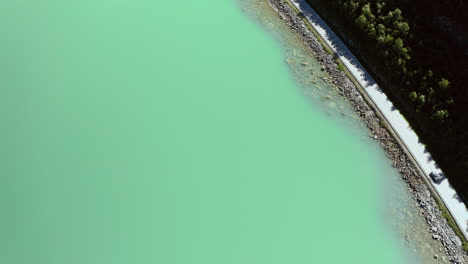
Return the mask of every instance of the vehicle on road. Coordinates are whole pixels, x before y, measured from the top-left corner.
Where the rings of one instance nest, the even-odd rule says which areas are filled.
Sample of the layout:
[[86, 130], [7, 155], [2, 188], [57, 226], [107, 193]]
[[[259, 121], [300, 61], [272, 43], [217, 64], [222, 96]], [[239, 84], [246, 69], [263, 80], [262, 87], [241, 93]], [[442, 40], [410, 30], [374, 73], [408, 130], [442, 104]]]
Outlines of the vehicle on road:
[[429, 175], [433, 181], [437, 184], [441, 182], [445, 177], [446, 176], [442, 173], [431, 172]]

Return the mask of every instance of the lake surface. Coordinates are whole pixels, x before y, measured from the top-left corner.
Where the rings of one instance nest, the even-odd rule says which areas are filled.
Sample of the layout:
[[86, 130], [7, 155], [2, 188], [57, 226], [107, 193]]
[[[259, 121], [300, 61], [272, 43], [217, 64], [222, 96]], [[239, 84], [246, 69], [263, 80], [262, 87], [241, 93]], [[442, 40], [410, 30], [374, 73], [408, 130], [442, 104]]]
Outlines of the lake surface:
[[439, 250], [425, 230], [425, 226], [397, 173], [391, 169], [382, 151], [367, 136], [366, 130], [335, 89], [324, 82], [318, 64], [264, 1], [198, 1], [194, 2], [109, 0], [47, 1], [2, 1], [0, 12], [1, 49], [0, 100], [1, 130], [0, 203], [2, 210], [0, 221], [0, 263], [22, 264], [189, 263], [415, 263]]

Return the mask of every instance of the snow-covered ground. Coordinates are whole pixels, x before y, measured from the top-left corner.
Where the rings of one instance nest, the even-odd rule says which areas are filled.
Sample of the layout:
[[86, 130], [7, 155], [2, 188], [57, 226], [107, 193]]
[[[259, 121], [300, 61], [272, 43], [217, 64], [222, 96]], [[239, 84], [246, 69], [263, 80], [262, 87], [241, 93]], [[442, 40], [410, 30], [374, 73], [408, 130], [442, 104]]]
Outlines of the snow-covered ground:
[[396, 132], [428, 178], [430, 182], [438, 193], [462, 230], [464, 235], [468, 240], [468, 211], [465, 204], [459, 199], [457, 194], [446, 178], [437, 184], [432, 181], [428, 175], [431, 172], [439, 173], [441, 170], [426, 149], [408, 123], [382, 91], [370, 75], [343, 43], [310, 6], [303, 0], [290, 0], [295, 6], [303, 12], [305, 16], [319, 34], [338, 56], [343, 63], [353, 75], [376, 105]]

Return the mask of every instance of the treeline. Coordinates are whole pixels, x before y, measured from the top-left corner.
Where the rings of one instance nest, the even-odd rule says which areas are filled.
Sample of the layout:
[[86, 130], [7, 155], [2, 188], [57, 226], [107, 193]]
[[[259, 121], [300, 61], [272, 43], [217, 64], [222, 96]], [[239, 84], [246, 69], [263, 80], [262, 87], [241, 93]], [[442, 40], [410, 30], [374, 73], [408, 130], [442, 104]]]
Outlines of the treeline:
[[366, 40], [366, 48], [370, 48], [375, 50], [374, 54], [378, 55], [386, 68], [391, 71], [390, 77], [396, 81], [400, 81], [400, 89], [405, 91], [405, 95], [413, 104], [415, 111], [425, 111], [434, 120], [441, 124], [448, 120], [449, 113], [448, 109], [453, 102], [453, 98], [448, 95], [447, 91], [450, 85], [450, 81], [443, 76], [434, 73], [430, 65], [425, 67], [412, 58], [412, 47], [408, 44], [412, 42], [414, 35], [410, 33], [410, 27], [399, 8], [388, 8], [385, 2], [376, 2], [351, 0], [349, 1], [336, 1], [336, 5], [345, 14], [351, 17], [362, 38]]
[[357, 54], [365, 60], [375, 74], [382, 77], [380, 81], [385, 90], [390, 93], [412, 125], [422, 137], [426, 145], [445, 171], [451, 182], [462, 195], [464, 200], [468, 199], [468, 91], [465, 87], [468, 80], [468, 40], [467, 23], [468, 6], [466, 1], [460, 0], [445, 1], [437, 0], [420, 1], [396, 0], [307, 0], [328, 22], [332, 21], [339, 30], [346, 35], [346, 41]]

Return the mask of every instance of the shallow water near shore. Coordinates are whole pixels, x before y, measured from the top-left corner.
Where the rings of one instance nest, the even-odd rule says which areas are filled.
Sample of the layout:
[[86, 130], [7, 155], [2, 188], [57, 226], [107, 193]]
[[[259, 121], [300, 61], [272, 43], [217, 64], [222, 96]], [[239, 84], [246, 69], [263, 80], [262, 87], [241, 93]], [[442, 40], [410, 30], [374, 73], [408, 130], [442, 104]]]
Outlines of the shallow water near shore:
[[[0, 263], [22, 264], [107, 263], [389, 263], [417, 262], [435, 247], [426, 239], [422, 221], [398, 176], [388, 165], [384, 155], [367, 136], [363, 126], [334, 88], [325, 83], [317, 64], [263, 1], [199, 1], [193, 3], [170, 1], [84, 1], [5, 2], [1, 11], [0, 30], [3, 34], [0, 65], [2, 132], [0, 203], [3, 210], [0, 220]], [[408, 252], [401, 248], [405, 225], [394, 219], [411, 222], [422, 242], [411, 242]]]
[[357, 137], [362, 139], [364, 144], [377, 148], [376, 154], [382, 165], [379, 175], [380, 185], [381, 195], [376, 199], [381, 199], [380, 209], [382, 220], [391, 233], [397, 238], [401, 253], [405, 256], [404, 263], [451, 263], [443, 250], [440, 242], [433, 240], [424, 219], [420, 213], [417, 203], [411, 198], [406, 186], [397, 170], [387, 164], [388, 160], [378, 144], [367, 137], [367, 129], [345, 99], [339, 95], [338, 88], [323, 81], [329, 76], [321, 71], [318, 62], [296, 34], [287, 27], [284, 22], [277, 18], [277, 13], [269, 6], [268, 1], [244, 0], [239, 2], [243, 12], [273, 36], [281, 44], [288, 67], [296, 82], [302, 90], [303, 94], [309, 97], [318, 110], [323, 112], [335, 121], [344, 126], [348, 132], [354, 132]]

